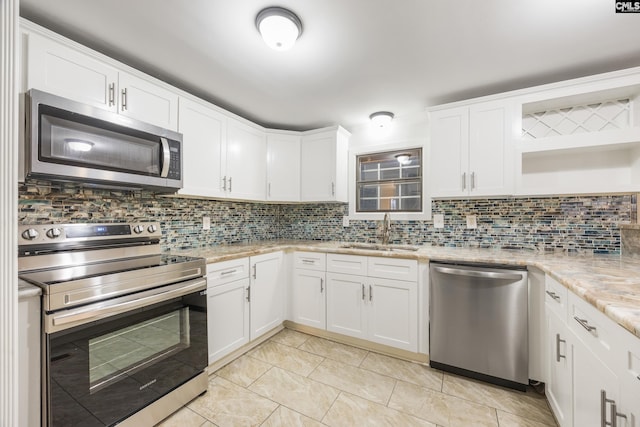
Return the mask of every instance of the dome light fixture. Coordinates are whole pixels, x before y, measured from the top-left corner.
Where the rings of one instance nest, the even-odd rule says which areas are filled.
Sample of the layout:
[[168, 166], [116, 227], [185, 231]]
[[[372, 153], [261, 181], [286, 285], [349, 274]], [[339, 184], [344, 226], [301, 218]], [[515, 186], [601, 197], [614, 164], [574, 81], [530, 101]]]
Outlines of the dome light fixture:
[[290, 10], [280, 7], [269, 7], [260, 11], [256, 18], [256, 26], [266, 44], [274, 50], [283, 51], [291, 49], [302, 33], [302, 23], [298, 16]]
[[388, 127], [394, 117], [393, 113], [386, 111], [381, 111], [372, 113], [369, 117], [374, 126], [379, 128], [383, 128]]
[[407, 153], [402, 153], [394, 156], [399, 163], [403, 165], [407, 165], [411, 163], [411, 154]]

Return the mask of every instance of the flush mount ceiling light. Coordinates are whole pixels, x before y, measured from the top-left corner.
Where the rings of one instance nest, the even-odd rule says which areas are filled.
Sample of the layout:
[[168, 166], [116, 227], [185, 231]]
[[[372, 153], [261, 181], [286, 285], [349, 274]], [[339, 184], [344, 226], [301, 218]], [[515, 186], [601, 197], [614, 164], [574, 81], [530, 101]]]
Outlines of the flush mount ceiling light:
[[259, 12], [256, 18], [256, 26], [266, 44], [274, 50], [283, 51], [291, 48], [302, 33], [302, 24], [298, 16], [289, 10], [279, 7], [268, 7]]
[[93, 142], [77, 139], [65, 139], [65, 142], [70, 149], [76, 151], [83, 152], [87, 152], [91, 150], [94, 144]]
[[384, 128], [388, 126], [391, 122], [394, 117], [393, 113], [386, 111], [379, 111], [381, 112], [376, 112], [370, 115], [369, 117], [371, 121], [375, 127]]
[[402, 153], [394, 156], [399, 163], [403, 165], [407, 165], [407, 164], [411, 163], [411, 155], [408, 153]]

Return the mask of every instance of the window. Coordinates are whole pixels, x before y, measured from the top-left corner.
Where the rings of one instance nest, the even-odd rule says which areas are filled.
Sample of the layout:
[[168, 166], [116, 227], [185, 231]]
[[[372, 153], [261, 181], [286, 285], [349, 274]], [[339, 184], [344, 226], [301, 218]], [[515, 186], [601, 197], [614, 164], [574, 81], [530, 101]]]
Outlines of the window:
[[361, 155], [356, 156], [356, 212], [422, 212], [422, 149], [401, 150]]

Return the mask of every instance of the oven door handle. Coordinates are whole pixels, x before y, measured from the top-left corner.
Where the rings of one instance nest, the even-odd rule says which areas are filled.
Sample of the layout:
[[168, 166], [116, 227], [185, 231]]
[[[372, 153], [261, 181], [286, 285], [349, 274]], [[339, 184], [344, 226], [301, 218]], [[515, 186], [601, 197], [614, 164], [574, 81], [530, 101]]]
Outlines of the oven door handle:
[[60, 313], [56, 313], [48, 316], [49, 320], [45, 325], [47, 333], [55, 332], [115, 315], [175, 298], [206, 289], [207, 285], [206, 279], [198, 279], [184, 283], [184, 282], [135, 294], [81, 307]]

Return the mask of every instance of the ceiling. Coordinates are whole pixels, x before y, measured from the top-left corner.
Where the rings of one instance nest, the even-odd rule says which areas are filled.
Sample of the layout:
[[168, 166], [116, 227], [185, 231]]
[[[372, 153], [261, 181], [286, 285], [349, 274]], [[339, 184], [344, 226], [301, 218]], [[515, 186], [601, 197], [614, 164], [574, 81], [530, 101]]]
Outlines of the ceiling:
[[[640, 14], [616, 14], [613, 0], [280, 0], [274, 3], [264, 0], [21, 0], [21, 15], [33, 21], [260, 124], [274, 128], [304, 130], [338, 123], [349, 128], [366, 122], [370, 113], [386, 109], [400, 115], [415, 113], [433, 105], [640, 65]], [[284, 52], [273, 51], [263, 43], [255, 27], [255, 16], [262, 8], [275, 5], [289, 8], [301, 18], [305, 30], [292, 50]]]

